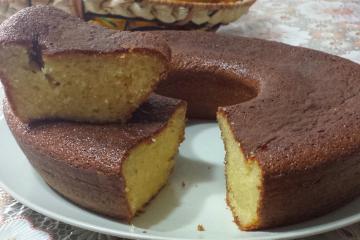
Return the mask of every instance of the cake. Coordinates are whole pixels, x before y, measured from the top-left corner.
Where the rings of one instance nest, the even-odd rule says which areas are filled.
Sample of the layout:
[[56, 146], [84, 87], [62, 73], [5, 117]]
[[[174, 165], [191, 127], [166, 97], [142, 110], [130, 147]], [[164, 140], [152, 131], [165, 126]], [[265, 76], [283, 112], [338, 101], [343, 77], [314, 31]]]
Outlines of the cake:
[[125, 122], [140, 104], [145, 101], [160, 80], [165, 77], [170, 57], [170, 53], [166, 44], [158, 38], [145, 33], [118, 32], [86, 23], [78, 18], [51, 7], [40, 6], [23, 9], [11, 17], [0, 25], [0, 75], [9, 103], [17, 116], [24, 122], [28, 122], [44, 119], [67, 119], [90, 122]]
[[46, 182], [51, 187], [66, 198], [83, 207], [108, 216], [129, 221], [147, 202], [151, 200], [166, 183], [169, 175], [174, 165], [174, 157], [182, 140], [184, 135], [186, 103], [182, 101], [159, 96], [153, 95], [134, 113], [132, 118], [125, 124], [114, 123], [110, 124], [94, 124], [65, 121], [45, 121], [28, 124], [21, 122], [6, 102], [4, 106], [4, 115], [10, 129], [19, 145], [33, 166]]
[[[85, 25], [74, 18], [52, 8], [30, 8], [21, 12], [2, 25], [0, 55], [10, 51], [4, 48], [4, 42], [18, 42], [29, 35], [30, 30], [36, 33], [40, 29], [39, 39], [66, 25], [54, 25], [40, 20], [49, 15], [53, 18], [63, 18], [66, 23], [70, 17], [76, 27], [62, 32], [66, 34], [58, 37], [62, 48], [54, 46], [47, 50], [65, 51], [82, 44], [96, 43], [92, 48], [93, 52], [116, 48], [110, 37], [133, 40], [130, 45], [138, 44], [141, 53], [152, 52], [166, 63], [168, 45], [172, 55], [167, 78], [160, 82], [156, 93], [187, 101], [189, 105], [188, 117], [193, 118], [218, 119], [226, 151], [225, 167], [227, 202], [239, 227], [244, 230], [256, 230], [296, 223], [327, 213], [354, 199], [360, 195], [360, 76], [360, 66], [348, 60], [313, 50], [263, 40], [219, 35], [213, 33], [170, 31], [136, 34], [110, 32], [93, 27], [105, 35], [96, 40], [80, 41], [87, 33], [81, 31]], [[153, 96], [137, 110], [126, 124], [117, 123], [102, 125], [61, 121], [39, 121], [28, 124], [19, 112], [12, 96], [24, 97], [23, 92], [16, 92], [3, 80], [9, 103], [5, 108], [5, 117], [13, 134], [30, 161], [47, 183], [58, 192], [81, 206], [112, 217], [129, 220], [153, 197], [165, 183], [173, 165], [172, 159], [183, 136], [185, 112], [185, 102], [158, 96]], [[143, 39], [138, 41], [138, 35], [161, 43], [160, 47], [155, 47]], [[15, 27], [25, 20], [34, 24], [30, 29]], [[27, 51], [13, 43], [8, 47], [15, 53]], [[142, 86], [135, 86], [133, 91], [142, 91]], [[56, 107], [56, 102], [48, 102], [48, 107]], [[145, 65], [140, 61], [134, 60], [134, 65]], [[82, 101], [79, 108], [87, 108]], [[37, 65], [40, 61], [36, 62], [25, 66]], [[24, 34], [18, 33], [19, 29], [23, 29]], [[86, 120], [96, 119], [91, 116]], [[73, 86], [74, 92], [79, 89]], [[100, 117], [107, 115], [101, 112]], [[90, 59], [97, 58], [93, 54]], [[0, 69], [4, 69], [1, 61]]]
[[224, 141], [226, 152], [225, 166], [226, 174], [227, 202], [231, 209], [236, 223], [244, 230], [263, 229], [295, 223], [325, 214], [360, 196], [360, 96], [360, 66], [348, 60], [313, 50], [262, 40], [220, 35], [213, 33], [162, 31], [155, 34], [166, 38], [172, 52], [172, 60], [168, 78], [159, 85], [157, 93], [180, 98], [188, 102], [189, 117], [213, 119], [216, 113]]

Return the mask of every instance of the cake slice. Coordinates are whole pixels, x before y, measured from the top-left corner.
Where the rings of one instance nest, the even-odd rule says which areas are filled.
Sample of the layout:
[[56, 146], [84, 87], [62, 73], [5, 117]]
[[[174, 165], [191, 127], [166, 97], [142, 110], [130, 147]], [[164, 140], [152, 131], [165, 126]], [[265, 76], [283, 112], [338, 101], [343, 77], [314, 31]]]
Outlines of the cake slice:
[[68, 119], [77, 121], [98, 122], [105, 122], [126, 121], [140, 104], [145, 101], [160, 80], [166, 75], [170, 52], [166, 44], [158, 37], [143, 33], [135, 33], [114, 31], [86, 23], [81, 20], [62, 11], [48, 6], [40, 6], [23, 9], [4, 22], [0, 26], [0, 76], [3, 83], [8, 101], [17, 117], [24, 122], [45, 119]]
[[186, 103], [179, 100], [153, 95], [134, 114], [127, 124], [110, 124], [102, 125], [61, 121], [41, 122], [30, 124], [22, 123], [6, 102], [4, 108], [5, 118], [15, 138], [29, 160], [48, 185], [65, 197], [83, 207], [105, 215], [129, 221], [149, 201], [153, 198], [166, 183], [174, 165], [174, 159], [184, 135]]

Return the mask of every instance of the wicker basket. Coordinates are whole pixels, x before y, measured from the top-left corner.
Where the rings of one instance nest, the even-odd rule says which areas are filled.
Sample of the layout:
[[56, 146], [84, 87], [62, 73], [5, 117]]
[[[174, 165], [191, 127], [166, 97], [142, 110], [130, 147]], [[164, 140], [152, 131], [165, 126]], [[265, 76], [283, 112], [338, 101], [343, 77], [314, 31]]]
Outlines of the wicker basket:
[[216, 30], [220, 25], [229, 23], [236, 20], [241, 16], [246, 13], [255, 0], [199, 0], [195, 1], [189, 0], [95, 0], [0, 0], [0, 22], [14, 13], [23, 8], [34, 5], [52, 5], [65, 11], [83, 18], [86, 20], [111, 28], [123, 30], [144, 30], [167, 29], [190, 30], [200, 29], [205, 30]]

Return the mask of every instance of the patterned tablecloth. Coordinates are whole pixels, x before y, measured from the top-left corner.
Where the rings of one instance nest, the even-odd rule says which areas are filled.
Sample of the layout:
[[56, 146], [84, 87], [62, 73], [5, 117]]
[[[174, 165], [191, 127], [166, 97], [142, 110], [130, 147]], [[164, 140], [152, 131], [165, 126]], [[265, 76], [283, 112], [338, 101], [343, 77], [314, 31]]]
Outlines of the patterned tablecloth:
[[[354, 0], [266, 0], [258, 0], [247, 15], [243, 17], [238, 21], [227, 26], [219, 29], [219, 33], [253, 37], [279, 41], [298, 46], [302, 46], [320, 50], [344, 57], [360, 63], [360, 0]], [[0, 240], [19, 240], [23, 239], [32, 240], [43, 240], [54, 239], [69, 240], [73, 239], [82, 240], [105, 240], [118, 239], [78, 228], [53, 220], [33, 211], [16, 201], [0, 188]], [[305, 240], [360, 240], [360, 223], [332, 232], [309, 238]], [[0, 0], [0, 7], [5, 1], [14, 2], [18, 0]], [[8, 235], [12, 231], [17, 233]], [[4, 117], [0, 114], [0, 120]], [[21, 232], [25, 233], [22, 238]]]

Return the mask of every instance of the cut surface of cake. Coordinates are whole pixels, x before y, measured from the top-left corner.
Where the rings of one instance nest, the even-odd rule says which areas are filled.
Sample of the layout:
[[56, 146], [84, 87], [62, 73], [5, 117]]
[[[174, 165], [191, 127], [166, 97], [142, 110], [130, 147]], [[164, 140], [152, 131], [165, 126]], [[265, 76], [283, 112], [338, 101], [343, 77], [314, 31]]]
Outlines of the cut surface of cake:
[[152, 95], [134, 114], [132, 118], [125, 124], [91, 124], [61, 121], [39, 122], [31, 124], [22, 123], [6, 102], [3, 106], [6, 120], [15, 138], [29, 160], [48, 185], [58, 192], [78, 205], [105, 215], [129, 221], [148, 202], [155, 196], [166, 183], [174, 165], [174, 159], [184, 135], [186, 103], [182, 101], [156, 95]]
[[17, 116], [24, 122], [45, 119], [67, 119], [90, 122], [104, 122], [126, 121], [140, 104], [145, 101], [160, 80], [165, 77], [170, 53], [166, 44], [158, 38], [145, 33], [118, 32], [86, 23], [79, 19], [55, 8], [44, 6], [25, 8], [14, 15], [0, 25], [0, 76], [9, 102]]

